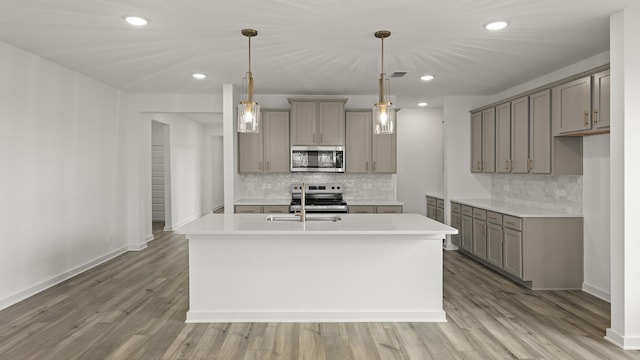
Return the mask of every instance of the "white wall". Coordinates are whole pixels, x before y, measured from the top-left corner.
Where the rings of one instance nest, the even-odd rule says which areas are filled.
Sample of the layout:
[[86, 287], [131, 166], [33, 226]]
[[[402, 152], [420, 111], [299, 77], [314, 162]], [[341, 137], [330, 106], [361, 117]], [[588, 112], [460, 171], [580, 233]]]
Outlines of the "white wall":
[[120, 92], [87, 77], [5, 43], [0, 42], [0, 159], [0, 200], [0, 218], [3, 234], [0, 240], [0, 310], [73, 275], [127, 250], [127, 240], [122, 230], [124, 219], [119, 214], [123, 206], [118, 162], [120, 145], [118, 139]]
[[168, 125], [169, 129], [170, 176], [171, 182], [170, 188], [171, 192], [171, 224], [165, 228], [171, 230], [196, 219], [202, 215], [203, 202], [202, 179], [204, 144], [204, 126], [200, 123], [175, 113], [152, 114], [152, 119]]
[[203, 174], [202, 211], [204, 213], [210, 212], [224, 205], [224, 188], [223, 159], [224, 153], [223, 149], [222, 126], [222, 114], [214, 114], [215, 118], [218, 123], [205, 126], [204, 139], [204, 149], [202, 169]]
[[443, 174], [444, 164], [443, 112], [443, 108], [427, 108], [423, 109], [403, 109], [398, 113], [397, 140], [397, 200], [404, 203], [404, 213], [418, 213], [426, 216], [426, 203], [425, 194], [440, 196], [444, 195], [444, 178]]
[[583, 137], [583, 205], [584, 227], [584, 276], [583, 289], [587, 292], [606, 300], [610, 301], [610, 223], [609, 219], [610, 207], [610, 134]]

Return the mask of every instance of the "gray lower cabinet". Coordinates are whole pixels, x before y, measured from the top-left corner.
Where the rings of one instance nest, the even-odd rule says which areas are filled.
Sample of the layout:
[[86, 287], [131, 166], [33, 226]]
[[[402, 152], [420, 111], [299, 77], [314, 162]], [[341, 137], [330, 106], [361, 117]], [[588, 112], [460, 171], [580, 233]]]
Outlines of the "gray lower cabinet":
[[458, 212], [454, 212], [452, 209], [450, 220], [450, 226], [458, 230], [458, 234], [452, 235], [451, 238], [452, 243], [457, 246], [461, 246], [460, 240], [461, 238], [461, 228], [462, 218], [460, 213]]
[[271, 213], [289, 213], [289, 205], [235, 205], [235, 214], [250, 214]]
[[461, 248], [470, 254], [473, 250], [473, 221], [472, 208], [468, 206], [463, 205], [461, 208]]
[[[481, 263], [492, 268], [519, 283], [533, 289], [581, 289], [583, 280], [583, 219], [579, 217], [518, 217], [485, 209], [461, 205], [460, 222], [461, 227], [460, 250], [464, 252]], [[454, 219], [458, 214], [451, 211], [452, 227]], [[487, 218], [482, 217], [483, 212]]]
[[402, 205], [348, 205], [348, 212], [353, 214], [362, 213], [370, 214], [375, 213], [402, 213], [403, 208]]

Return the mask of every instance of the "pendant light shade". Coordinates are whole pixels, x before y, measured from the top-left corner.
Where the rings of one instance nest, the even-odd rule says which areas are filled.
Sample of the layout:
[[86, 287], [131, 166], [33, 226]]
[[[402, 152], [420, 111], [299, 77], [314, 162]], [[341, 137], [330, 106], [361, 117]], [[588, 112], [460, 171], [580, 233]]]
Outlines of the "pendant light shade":
[[374, 33], [375, 37], [381, 39], [382, 46], [381, 71], [379, 81], [379, 99], [373, 108], [373, 125], [372, 129], [374, 134], [393, 134], [395, 131], [396, 113], [396, 109], [390, 101], [390, 90], [389, 81], [384, 71], [384, 39], [391, 35], [390, 31], [385, 30], [381, 30]]
[[260, 105], [253, 100], [253, 79], [251, 71], [251, 37], [257, 36], [257, 30], [251, 29], [244, 29], [241, 31], [244, 36], [248, 37], [249, 43], [248, 50], [248, 70], [242, 84], [242, 100], [238, 106], [238, 114], [237, 131], [243, 133], [258, 133], [260, 130]]

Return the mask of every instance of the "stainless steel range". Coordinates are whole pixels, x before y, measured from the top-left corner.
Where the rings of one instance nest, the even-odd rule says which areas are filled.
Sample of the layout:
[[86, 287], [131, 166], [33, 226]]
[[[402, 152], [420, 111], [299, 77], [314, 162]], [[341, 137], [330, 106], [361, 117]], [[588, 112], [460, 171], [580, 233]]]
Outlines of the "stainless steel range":
[[[342, 184], [304, 184], [305, 189], [305, 209], [307, 213], [347, 213], [348, 209], [346, 201], [344, 201], [342, 196], [343, 192]], [[290, 206], [290, 212], [301, 211], [302, 185], [292, 185], [292, 198]]]

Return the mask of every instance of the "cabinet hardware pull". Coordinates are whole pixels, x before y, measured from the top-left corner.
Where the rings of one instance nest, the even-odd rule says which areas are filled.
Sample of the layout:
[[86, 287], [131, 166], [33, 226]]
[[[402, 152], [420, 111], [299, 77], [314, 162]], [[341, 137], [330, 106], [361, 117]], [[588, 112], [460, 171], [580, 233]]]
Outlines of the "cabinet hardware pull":
[[477, 165], [477, 169], [480, 170], [481, 168], [481, 162], [482, 161], [478, 160]]
[[596, 108], [594, 108], [593, 111], [593, 121], [595, 123], [593, 124], [598, 123], [598, 117], [597, 119], [598, 112]]
[[585, 111], [584, 114], [584, 124], [585, 126], [588, 125], [588, 115], [589, 115], [587, 111]]
[[267, 171], [270, 171], [270, 161], [267, 161]]
[[365, 170], [368, 171], [369, 171], [369, 161], [366, 161], [365, 164]]
[[532, 159], [528, 159], [528, 169], [529, 171], [532, 170], [532, 165], [533, 161]]
[[376, 161], [373, 161], [373, 169], [371, 170], [376, 171]]
[[509, 170], [509, 160], [505, 160], [505, 166], [506, 170]]

